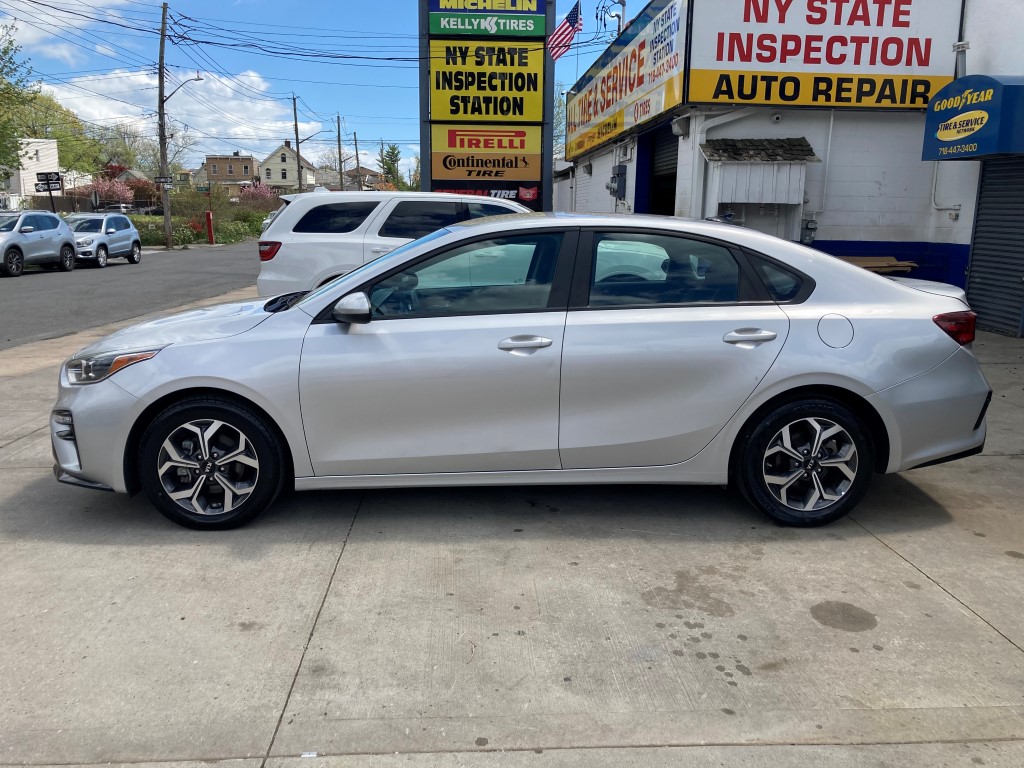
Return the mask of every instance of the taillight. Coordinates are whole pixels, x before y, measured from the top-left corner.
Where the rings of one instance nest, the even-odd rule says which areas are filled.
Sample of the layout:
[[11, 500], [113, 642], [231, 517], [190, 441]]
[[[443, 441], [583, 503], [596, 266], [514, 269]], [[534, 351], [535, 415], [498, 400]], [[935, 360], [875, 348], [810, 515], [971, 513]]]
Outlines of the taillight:
[[258, 243], [259, 247], [259, 255], [261, 261], [268, 261], [274, 258], [282, 245], [280, 242], [266, 241], [261, 241]]
[[937, 315], [933, 317], [933, 321], [956, 342], [961, 345], [971, 344], [975, 339], [976, 333], [976, 313], [972, 311], [961, 311]]

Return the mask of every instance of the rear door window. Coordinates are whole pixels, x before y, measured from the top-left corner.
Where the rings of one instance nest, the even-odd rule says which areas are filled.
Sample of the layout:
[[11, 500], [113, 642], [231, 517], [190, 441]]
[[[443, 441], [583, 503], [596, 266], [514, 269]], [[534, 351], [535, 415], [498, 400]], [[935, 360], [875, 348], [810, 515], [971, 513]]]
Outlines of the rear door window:
[[467, 204], [468, 219], [474, 219], [498, 215], [506, 215], [519, 212], [501, 205], [500, 204], [471, 202]]
[[293, 228], [293, 232], [300, 233], [347, 233], [356, 230], [379, 205], [379, 201], [359, 201], [354, 202], [328, 203], [316, 206], [303, 215]]
[[379, 236], [391, 238], [416, 239], [442, 228], [452, 225], [460, 219], [461, 203], [451, 201], [414, 200], [398, 202], [380, 229]]

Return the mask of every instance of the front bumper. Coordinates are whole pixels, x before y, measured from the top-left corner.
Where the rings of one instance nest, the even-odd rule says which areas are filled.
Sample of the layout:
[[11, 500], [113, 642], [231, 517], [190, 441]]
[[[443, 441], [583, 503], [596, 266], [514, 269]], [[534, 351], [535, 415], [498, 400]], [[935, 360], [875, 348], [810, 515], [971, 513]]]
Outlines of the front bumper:
[[62, 369], [58, 397], [52, 411], [69, 411], [73, 422], [70, 426], [57, 420], [52, 412], [50, 419], [51, 445], [55, 461], [54, 474], [59, 481], [85, 487], [124, 492], [126, 488], [124, 473], [124, 452], [131, 426], [142, 406], [140, 401], [110, 380], [79, 386], [68, 385]]

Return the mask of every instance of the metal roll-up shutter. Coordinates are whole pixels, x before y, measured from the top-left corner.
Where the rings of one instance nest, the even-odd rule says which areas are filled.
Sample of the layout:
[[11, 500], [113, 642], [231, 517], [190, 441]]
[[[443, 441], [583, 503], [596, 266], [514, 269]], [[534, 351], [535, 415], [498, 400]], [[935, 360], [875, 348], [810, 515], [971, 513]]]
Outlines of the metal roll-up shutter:
[[655, 134], [653, 145], [653, 176], [676, 175], [678, 160], [679, 138], [672, 133], [670, 126], [666, 126]]
[[983, 162], [968, 281], [968, 300], [978, 315], [978, 324], [980, 328], [1019, 337], [1024, 335], [1024, 157], [987, 159]]

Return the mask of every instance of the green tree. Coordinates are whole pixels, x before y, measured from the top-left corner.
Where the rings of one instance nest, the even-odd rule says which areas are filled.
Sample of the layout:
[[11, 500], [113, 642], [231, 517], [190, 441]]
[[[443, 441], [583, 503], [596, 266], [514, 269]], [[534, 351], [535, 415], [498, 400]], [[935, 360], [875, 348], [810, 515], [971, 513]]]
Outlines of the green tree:
[[13, 25], [0, 26], [0, 165], [12, 169], [20, 167], [19, 140], [18, 126], [13, 115], [21, 108], [32, 100], [34, 91], [29, 86], [31, 70], [27, 63], [18, 59], [20, 48], [13, 40]]
[[377, 161], [383, 181], [392, 185], [398, 190], [409, 190], [409, 185], [403, 176], [399, 167], [401, 160], [401, 151], [397, 144], [389, 144], [385, 147], [381, 140]]
[[419, 191], [421, 187], [421, 158], [418, 153], [413, 156], [413, 167], [411, 176], [410, 189], [415, 191]]
[[100, 142], [87, 129], [74, 112], [63, 107], [50, 94], [36, 93], [31, 101], [20, 106], [9, 113], [17, 127], [19, 138], [56, 139], [61, 168], [71, 169], [87, 173], [94, 172], [100, 168]]

